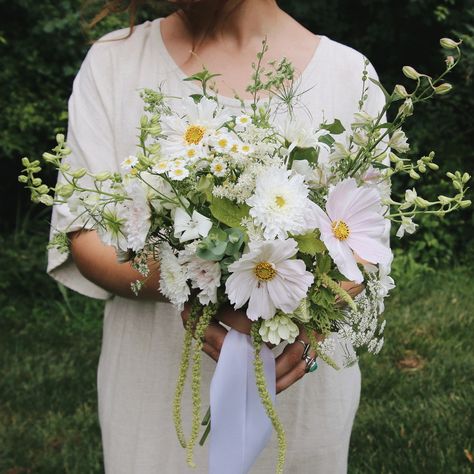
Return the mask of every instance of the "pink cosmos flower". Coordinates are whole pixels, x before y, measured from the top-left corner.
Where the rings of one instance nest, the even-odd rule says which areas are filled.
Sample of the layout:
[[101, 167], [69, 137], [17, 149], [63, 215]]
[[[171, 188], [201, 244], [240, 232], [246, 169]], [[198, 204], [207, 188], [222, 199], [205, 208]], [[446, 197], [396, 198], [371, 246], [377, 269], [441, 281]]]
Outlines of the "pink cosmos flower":
[[313, 214], [321, 233], [321, 238], [341, 273], [349, 279], [359, 283], [363, 281], [363, 276], [357, 265], [354, 252], [363, 259], [373, 263], [389, 264], [392, 258], [391, 250], [381, 242], [385, 227], [385, 219], [382, 214], [382, 208], [379, 194], [374, 188], [358, 187], [354, 179], [350, 178], [340, 182], [329, 191], [325, 213], [319, 206], [314, 205]]

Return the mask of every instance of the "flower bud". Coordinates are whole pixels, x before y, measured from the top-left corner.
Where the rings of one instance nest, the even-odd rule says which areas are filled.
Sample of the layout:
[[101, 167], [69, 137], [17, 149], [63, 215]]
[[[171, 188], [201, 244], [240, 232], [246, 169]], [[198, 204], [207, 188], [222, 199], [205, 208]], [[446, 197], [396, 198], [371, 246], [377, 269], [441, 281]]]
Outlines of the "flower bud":
[[74, 192], [74, 188], [75, 187], [70, 184], [65, 184], [63, 185], [57, 186], [55, 190], [58, 195], [67, 199], [67, 198], [71, 197]]
[[72, 176], [77, 179], [79, 179], [86, 175], [87, 171], [85, 168], [80, 168], [71, 172], [71, 176]]
[[465, 184], [470, 180], [471, 177], [467, 172], [463, 174], [462, 179], [462, 183]]
[[425, 164], [421, 163], [418, 167], [418, 171], [421, 173], [425, 173], [427, 168]]
[[409, 173], [409, 175], [412, 179], [417, 180], [421, 177], [420, 176], [414, 169], [411, 169]]
[[413, 67], [409, 66], [404, 66], [402, 69], [403, 74], [408, 78], [410, 79], [417, 80], [421, 77], [420, 73], [417, 72]]
[[28, 181], [28, 177], [24, 175], [20, 175], [19, 177], [18, 175], [18, 181], [21, 183], [26, 184]]
[[394, 163], [398, 163], [400, 160], [400, 159], [395, 153], [391, 152], [390, 151], [389, 158], [390, 156], [390, 161]]
[[398, 112], [400, 115], [409, 116], [413, 114], [413, 104], [412, 99], [408, 97], [404, 102], [399, 108]]
[[57, 158], [56, 156], [50, 153], [46, 152], [42, 154], [42, 156], [45, 161], [48, 162], [52, 162], [56, 160]]
[[439, 169], [439, 166], [437, 164], [433, 163], [428, 163], [428, 167], [433, 170], [435, 171]]
[[462, 202], [461, 200], [459, 204], [461, 208], [466, 208], [470, 206], [471, 206], [472, 203], [471, 200], [463, 200]]
[[28, 167], [30, 164], [30, 162], [28, 158], [27, 157], [23, 157], [21, 161], [23, 166]]
[[143, 115], [140, 119], [140, 126], [143, 128], [147, 127], [148, 123], [148, 117], [145, 115]]
[[456, 180], [454, 182], [453, 180], [453, 185], [455, 189], [460, 190], [462, 189], [462, 183]]
[[39, 197], [39, 202], [47, 206], [51, 206], [54, 204], [54, 200], [52, 196], [48, 194], [44, 194]]
[[403, 85], [398, 84], [395, 86], [394, 93], [397, 95], [402, 98], [406, 98], [408, 97], [408, 93], [406, 89]]
[[440, 40], [440, 44], [442, 48], [449, 49], [456, 49], [456, 47], [462, 42], [456, 42], [453, 40], [449, 38], [443, 38], [441, 39]]
[[60, 133], [56, 135], [56, 140], [59, 145], [63, 145], [65, 141], [65, 139], [64, 134], [60, 134]]
[[440, 195], [439, 194], [438, 199], [441, 203], [441, 204], [445, 205], [449, 205], [452, 200], [453, 199], [443, 195]]
[[99, 173], [98, 173], [94, 175], [94, 177], [97, 181], [101, 182], [106, 180], [110, 178], [111, 177], [111, 173], [107, 171]]
[[457, 177], [453, 174], [454, 173], [449, 172], [448, 173], [447, 171], [446, 176], [449, 178], [453, 180]]
[[442, 95], [447, 93], [452, 90], [452, 85], [448, 83], [444, 83], [434, 88], [435, 93], [439, 95]]
[[445, 60], [446, 65], [449, 67], [453, 65], [454, 63], [454, 57], [452, 56], [447, 56]]
[[42, 184], [42, 180], [39, 178], [34, 178], [32, 181], [32, 185], [36, 187], [40, 186]]
[[40, 194], [47, 194], [49, 191], [49, 187], [47, 185], [43, 184], [36, 188], [36, 191]]
[[415, 198], [415, 204], [419, 207], [424, 208], [428, 207], [430, 203], [426, 200], [418, 196], [419, 197]]

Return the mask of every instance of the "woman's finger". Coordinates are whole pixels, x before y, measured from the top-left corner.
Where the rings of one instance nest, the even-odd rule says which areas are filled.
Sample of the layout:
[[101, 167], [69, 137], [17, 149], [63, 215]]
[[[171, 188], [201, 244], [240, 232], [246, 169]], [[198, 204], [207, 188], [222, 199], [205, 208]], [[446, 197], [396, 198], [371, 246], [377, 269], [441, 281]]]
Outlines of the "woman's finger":
[[306, 363], [304, 360], [300, 360], [291, 370], [280, 377], [276, 381], [276, 392], [277, 394], [286, 389], [299, 380], [305, 375], [306, 371]]

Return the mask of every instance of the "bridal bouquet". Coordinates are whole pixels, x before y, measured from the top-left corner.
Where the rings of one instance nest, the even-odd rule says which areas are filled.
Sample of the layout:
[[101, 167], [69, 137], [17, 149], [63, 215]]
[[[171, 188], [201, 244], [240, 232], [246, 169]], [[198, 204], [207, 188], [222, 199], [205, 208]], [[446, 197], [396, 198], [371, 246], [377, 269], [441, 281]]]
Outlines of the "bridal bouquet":
[[[150, 262], [159, 261], [160, 292], [180, 311], [188, 301], [192, 307], [187, 323], [173, 409], [178, 438], [187, 451], [188, 464], [193, 465], [193, 449], [197, 442], [201, 417], [200, 368], [203, 332], [222, 305], [229, 304], [243, 309], [252, 322], [251, 337], [256, 385], [265, 416], [277, 431], [279, 446], [278, 473], [283, 469], [286, 437], [273, 405], [275, 394], [261, 358], [265, 343], [295, 342], [301, 328], [305, 328], [313, 351], [325, 362], [339, 369], [332, 356], [336, 342], [347, 345], [345, 365], [351, 365], [356, 357], [349, 347], [378, 353], [383, 345], [383, 301], [394, 284], [389, 274], [392, 256], [388, 243], [389, 221], [396, 223], [398, 236], [415, 231], [419, 214], [440, 216], [471, 204], [465, 197], [469, 174], [447, 173], [455, 192], [431, 202], [409, 188], [400, 199], [390, 195], [390, 182], [398, 175], [408, 174], [414, 181], [437, 168], [433, 153], [417, 158], [407, 154], [410, 148], [401, 126], [420, 102], [448, 92], [452, 87], [442, 79], [460, 60], [459, 43], [443, 38], [441, 45], [453, 51], [446, 61], [445, 71], [436, 79], [405, 66], [403, 73], [415, 83], [411, 93], [398, 84], [391, 94], [367, 74], [368, 61], [362, 66], [361, 98], [349, 131], [338, 121], [314, 123], [295, 118], [295, 102], [299, 99], [292, 65], [284, 59], [265, 71], [261, 62], [267, 47], [265, 41], [256, 61], [250, 90], [255, 100], [236, 115], [222, 106], [211, 86], [214, 75], [205, 70], [187, 79], [201, 82], [203, 93], [179, 98], [166, 96], [160, 89], [141, 91], [146, 109], [139, 126], [139, 145], [135, 155], [123, 158], [122, 172], [91, 173], [85, 169], [71, 169], [67, 157], [71, 152], [62, 135], [57, 135], [57, 146], [42, 158], [59, 170], [60, 178], [55, 188], [45, 185], [37, 175], [41, 170], [40, 162], [23, 159], [24, 171], [19, 180], [30, 188], [33, 201], [49, 205], [66, 205], [82, 228], [95, 229], [104, 243], [115, 247], [119, 261], [129, 261], [144, 277], [133, 284], [133, 290], [138, 293], [155, 267]], [[193, 420], [190, 438], [185, 438], [181, 416], [181, 396], [192, 359]], [[369, 81], [376, 83], [386, 96], [386, 105], [376, 117], [364, 111]], [[341, 287], [342, 280], [365, 284], [365, 290], [354, 298]], [[67, 229], [59, 229], [51, 244], [68, 252]], [[386, 111], [398, 103], [392, 122], [386, 122]]]

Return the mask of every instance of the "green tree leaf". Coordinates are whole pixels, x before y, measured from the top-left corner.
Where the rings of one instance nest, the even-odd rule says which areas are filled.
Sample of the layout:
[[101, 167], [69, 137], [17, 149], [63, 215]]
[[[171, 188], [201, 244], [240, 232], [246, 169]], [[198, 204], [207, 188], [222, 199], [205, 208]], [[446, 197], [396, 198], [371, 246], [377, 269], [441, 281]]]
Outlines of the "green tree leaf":
[[213, 198], [210, 206], [210, 210], [213, 216], [222, 223], [230, 227], [238, 228], [242, 228], [240, 223], [243, 218], [249, 216], [249, 206], [245, 204], [241, 204], [239, 205], [225, 198]]

